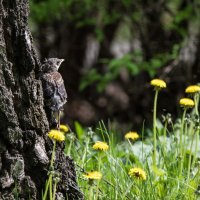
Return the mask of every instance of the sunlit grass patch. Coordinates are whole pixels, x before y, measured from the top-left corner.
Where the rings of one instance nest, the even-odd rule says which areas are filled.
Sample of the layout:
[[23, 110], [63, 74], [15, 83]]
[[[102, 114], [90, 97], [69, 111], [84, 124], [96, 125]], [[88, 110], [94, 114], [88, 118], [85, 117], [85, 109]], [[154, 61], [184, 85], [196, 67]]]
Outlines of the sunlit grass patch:
[[138, 199], [145, 200], [164, 199], [169, 200], [173, 199], [194, 200], [200, 198], [200, 169], [199, 165], [200, 153], [198, 148], [200, 144], [199, 139], [200, 122], [199, 115], [199, 91], [188, 98], [182, 98], [176, 106], [183, 110], [181, 118], [173, 119], [170, 114], [167, 114], [160, 119], [156, 116], [157, 111], [158, 93], [162, 89], [166, 87], [166, 83], [157, 79], [155, 83], [151, 83], [155, 88], [155, 94], [153, 116], [153, 125], [149, 128], [142, 127], [139, 131], [131, 131], [128, 127], [125, 134], [116, 129], [112, 128], [112, 124], [107, 125], [102, 121], [93, 128], [83, 128], [77, 121], [75, 125], [75, 133], [70, 132], [65, 135], [65, 153], [75, 160], [79, 186], [85, 196], [85, 199], [94, 200], [100, 199], [123, 200], [129, 200]]
[[[200, 145], [198, 137], [199, 134], [198, 123], [199, 118], [196, 106], [198, 102], [198, 98], [194, 99], [181, 100], [180, 104], [183, 108], [184, 112], [181, 119], [176, 119], [172, 120], [170, 113], [163, 117], [163, 121], [158, 119], [155, 113], [154, 120], [153, 130], [147, 132], [154, 137], [143, 137], [144, 134], [147, 135], [145, 127], [140, 133], [127, 131], [125, 135], [125, 140], [120, 140], [122, 134], [116, 130], [112, 130], [112, 128], [107, 128], [103, 122], [100, 122], [96, 129], [92, 129], [93, 134], [89, 134], [89, 131], [83, 129], [84, 136], [81, 140], [77, 140], [72, 157], [76, 158], [79, 184], [85, 195], [89, 198], [89, 191], [87, 188], [88, 182], [82, 179], [82, 173], [88, 171], [96, 171], [100, 170], [103, 175], [102, 179], [98, 184], [98, 191], [94, 192], [92, 198], [95, 199], [146, 199], [152, 200], [153, 199], [198, 199], [198, 187], [200, 179], [200, 173], [198, 161], [199, 157], [199, 153], [198, 146]], [[110, 147], [101, 153], [93, 148], [95, 141], [101, 141]], [[166, 83], [159, 80], [159, 85], [152, 84], [157, 92], [162, 89], [166, 87]], [[84, 151], [84, 159], [81, 159]], [[154, 105], [155, 112], [157, 106]], [[156, 102], [158, 97], [157, 95]]]

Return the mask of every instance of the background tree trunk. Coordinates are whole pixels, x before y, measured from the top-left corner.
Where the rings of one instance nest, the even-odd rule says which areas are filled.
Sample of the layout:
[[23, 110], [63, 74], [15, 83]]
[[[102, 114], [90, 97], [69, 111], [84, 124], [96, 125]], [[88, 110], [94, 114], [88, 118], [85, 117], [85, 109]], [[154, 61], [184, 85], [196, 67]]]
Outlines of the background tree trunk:
[[[4, 0], [0, 2], [0, 199], [25, 199], [41, 199], [41, 193], [44, 186], [48, 170], [50, 153], [51, 155], [52, 144], [46, 135], [49, 129], [49, 126], [43, 106], [43, 96], [41, 83], [37, 76], [40, 68], [40, 63], [33, 47], [31, 34], [28, 27], [28, 0]], [[69, 158], [64, 156], [62, 147], [60, 146], [57, 151], [56, 162], [56, 167], [58, 171], [62, 172], [62, 176], [58, 186], [58, 193], [60, 197], [65, 197], [67, 192], [68, 199], [83, 199], [82, 195], [77, 186], [73, 161]]]

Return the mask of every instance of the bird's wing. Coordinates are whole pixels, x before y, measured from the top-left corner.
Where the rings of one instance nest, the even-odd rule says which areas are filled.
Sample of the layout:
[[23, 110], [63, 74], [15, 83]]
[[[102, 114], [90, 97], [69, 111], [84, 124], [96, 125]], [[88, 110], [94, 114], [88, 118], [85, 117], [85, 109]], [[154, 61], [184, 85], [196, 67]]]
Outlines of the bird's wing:
[[52, 97], [55, 93], [56, 88], [54, 79], [53, 78], [53, 74], [51, 73], [44, 73], [41, 77], [42, 84], [43, 86], [43, 90], [45, 98], [46, 99], [48, 99]]
[[60, 97], [62, 101], [66, 101], [67, 97], [67, 95], [63, 79], [60, 73], [58, 72], [54, 72], [53, 75], [55, 82], [55, 83], [57, 87], [57, 92]]
[[44, 93], [46, 99], [50, 98], [56, 94], [59, 95], [60, 98], [62, 102], [66, 101], [67, 97], [67, 94], [65, 89], [64, 82], [60, 73], [58, 72], [53, 72], [49, 73], [46, 73], [42, 75], [42, 81]]

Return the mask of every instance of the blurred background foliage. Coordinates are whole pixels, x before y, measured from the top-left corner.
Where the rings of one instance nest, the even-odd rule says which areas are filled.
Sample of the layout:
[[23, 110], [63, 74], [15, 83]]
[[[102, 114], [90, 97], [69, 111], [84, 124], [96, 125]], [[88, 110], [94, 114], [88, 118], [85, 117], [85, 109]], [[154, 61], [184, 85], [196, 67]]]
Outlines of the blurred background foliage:
[[51, 57], [65, 58], [65, 62], [60, 70], [64, 78], [69, 97], [68, 102], [65, 107], [63, 121], [71, 124], [74, 120], [78, 121], [82, 124], [91, 125], [102, 119], [116, 122], [117, 126], [121, 129], [129, 127], [135, 129], [141, 125], [145, 119], [145, 124], [150, 124], [152, 110], [153, 92], [148, 83], [152, 78], [159, 77], [165, 80], [168, 85], [168, 89], [160, 94], [159, 103], [160, 109], [158, 109], [160, 115], [169, 112], [175, 116], [178, 114], [177, 105], [179, 98], [183, 96], [185, 86], [199, 82], [200, 74], [200, 1], [196, 0], [84, 0], [30, 0], [30, 25], [37, 50], [42, 61], [46, 58]]

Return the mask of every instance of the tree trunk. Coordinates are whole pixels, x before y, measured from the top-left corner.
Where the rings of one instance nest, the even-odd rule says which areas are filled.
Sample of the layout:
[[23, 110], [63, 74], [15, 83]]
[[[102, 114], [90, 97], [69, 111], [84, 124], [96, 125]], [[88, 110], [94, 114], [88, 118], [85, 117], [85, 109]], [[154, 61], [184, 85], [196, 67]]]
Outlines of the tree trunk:
[[[31, 34], [28, 27], [28, 0], [4, 0], [0, 2], [0, 199], [20, 199], [28, 200], [41, 199], [41, 194], [44, 189], [45, 183], [47, 176], [52, 144], [46, 135], [49, 130], [49, 124], [43, 106], [43, 95], [41, 83], [37, 76], [40, 70], [40, 63], [33, 47]], [[57, 199], [61, 199], [67, 196], [70, 199], [84, 199], [77, 186], [73, 161], [64, 155], [62, 146], [58, 146], [55, 164], [56, 170], [62, 173], [58, 188], [58, 194]]]

